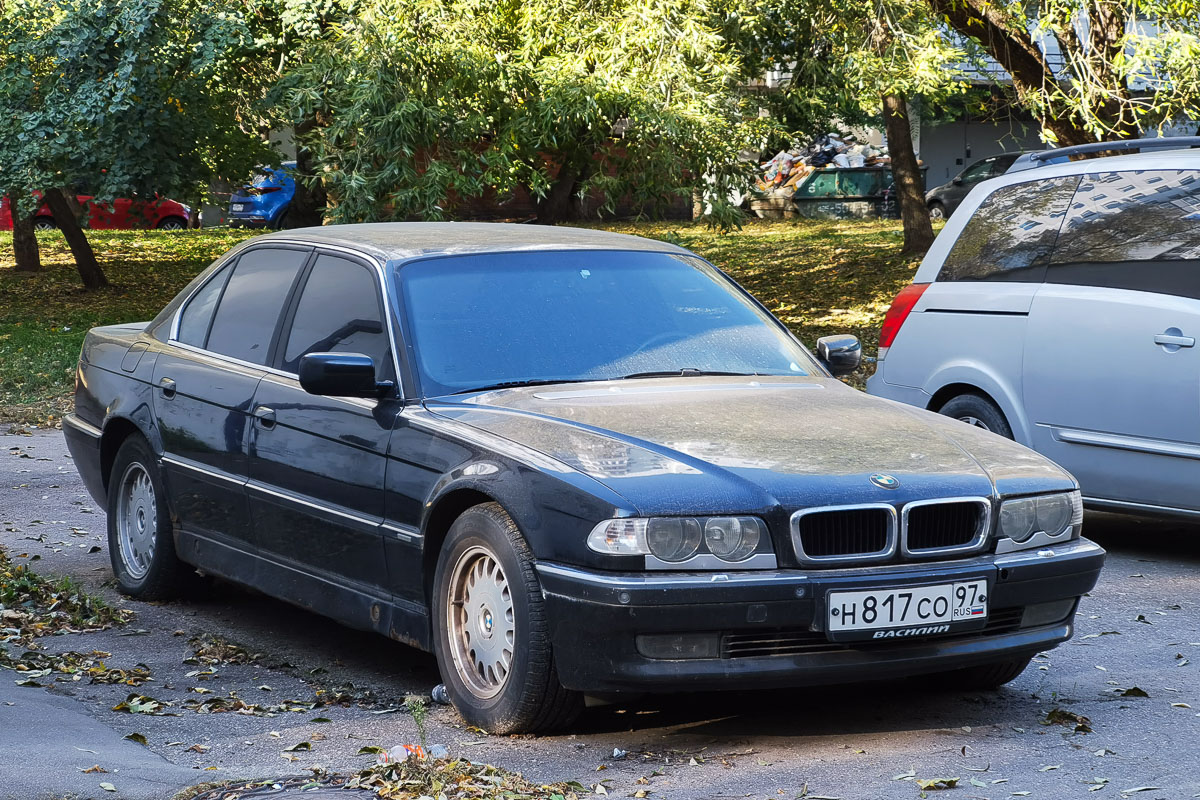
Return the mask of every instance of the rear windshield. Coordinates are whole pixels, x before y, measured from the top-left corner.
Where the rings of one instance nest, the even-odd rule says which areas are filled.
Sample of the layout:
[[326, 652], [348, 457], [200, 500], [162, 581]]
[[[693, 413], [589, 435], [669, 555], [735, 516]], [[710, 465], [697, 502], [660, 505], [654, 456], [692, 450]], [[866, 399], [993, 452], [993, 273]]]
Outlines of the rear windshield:
[[520, 382], [561, 382], [616, 379], [644, 373], [691, 370], [751, 375], [794, 375], [821, 374], [811, 357], [782, 326], [714, 268], [696, 257], [660, 253], [603, 251], [529, 252], [447, 257], [409, 263], [398, 268], [399, 289], [424, 395], [433, 396]]

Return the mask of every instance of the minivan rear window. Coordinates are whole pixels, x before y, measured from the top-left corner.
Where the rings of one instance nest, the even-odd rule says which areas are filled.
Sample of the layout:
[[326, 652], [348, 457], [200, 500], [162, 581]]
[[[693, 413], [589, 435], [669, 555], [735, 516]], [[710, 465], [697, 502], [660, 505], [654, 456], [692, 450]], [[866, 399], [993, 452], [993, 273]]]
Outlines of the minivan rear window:
[[1200, 170], [1147, 170], [1087, 174], [1081, 181], [1066, 218], [1045, 279], [1052, 283], [1132, 290], [1200, 298]]
[[1081, 181], [1067, 216], [1052, 263], [1111, 263], [1133, 261], [1172, 261], [1200, 259], [1200, 172], [1193, 170], [1160, 170], [1089, 174]]
[[963, 229], [946, 259], [936, 280], [944, 281], [1041, 281], [1065, 215], [1080, 179], [1078, 175], [1017, 183], [999, 188], [986, 198]]

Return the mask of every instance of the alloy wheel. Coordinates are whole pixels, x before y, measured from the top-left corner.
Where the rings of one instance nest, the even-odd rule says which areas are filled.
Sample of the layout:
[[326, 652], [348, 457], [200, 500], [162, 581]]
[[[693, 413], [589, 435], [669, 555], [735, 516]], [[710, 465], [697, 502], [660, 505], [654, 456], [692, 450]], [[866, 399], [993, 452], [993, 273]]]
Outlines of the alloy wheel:
[[157, 503], [154, 488], [147, 470], [137, 461], [128, 465], [122, 477], [119, 490], [116, 523], [120, 558], [125, 569], [133, 580], [140, 580], [148, 573], [153, 563], [157, 534]]
[[511, 671], [516, 644], [516, 626], [512, 593], [502, 567], [494, 553], [482, 546], [473, 546], [460, 556], [452, 571], [448, 589], [447, 608], [450, 648], [456, 670], [471, 693], [482, 699], [494, 698], [503, 689]]

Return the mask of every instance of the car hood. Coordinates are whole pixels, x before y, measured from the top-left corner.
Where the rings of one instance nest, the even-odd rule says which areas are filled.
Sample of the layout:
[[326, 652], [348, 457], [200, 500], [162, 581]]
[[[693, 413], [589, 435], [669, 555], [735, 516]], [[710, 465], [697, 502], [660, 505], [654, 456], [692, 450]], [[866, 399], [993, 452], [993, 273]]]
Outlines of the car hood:
[[[1075, 487], [1072, 478], [1047, 459], [1013, 442], [941, 416], [855, 391], [835, 379], [817, 377], [707, 378], [690, 377], [524, 387], [428, 400], [429, 411], [529, 447], [601, 482], [628, 499], [638, 513], [761, 511], [777, 507], [797, 508], [860, 502], [898, 502], [937, 496], [990, 496]], [[896, 489], [879, 488], [868, 479], [877, 472], [892, 475], [900, 483]]]

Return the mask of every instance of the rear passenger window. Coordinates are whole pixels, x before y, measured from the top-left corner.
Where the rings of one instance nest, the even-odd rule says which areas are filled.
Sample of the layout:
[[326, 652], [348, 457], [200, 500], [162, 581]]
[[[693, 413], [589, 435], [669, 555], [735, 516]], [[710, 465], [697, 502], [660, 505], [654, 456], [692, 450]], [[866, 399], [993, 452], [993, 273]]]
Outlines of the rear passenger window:
[[1140, 290], [1200, 297], [1200, 172], [1193, 170], [1158, 170], [1089, 174], [1082, 179], [1068, 213], [1046, 278], [1049, 282]]
[[213, 311], [229, 276], [232, 271], [232, 266], [226, 266], [206, 282], [203, 287], [196, 292], [188, 302], [181, 315], [177, 339], [180, 342], [201, 348], [205, 347]]
[[1064, 217], [1079, 181], [1079, 175], [1013, 184], [996, 190], [984, 200], [962, 231], [945, 261], [937, 281], [1041, 281], [1044, 267], [1048, 261]]
[[297, 275], [308, 256], [307, 251], [272, 248], [261, 248], [245, 252], [239, 259], [216, 311], [206, 346], [208, 350], [256, 364], [266, 364], [279, 317]]
[[374, 359], [378, 380], [391, 378], [389, 337], [383, 325], [376, 273], [368, 267], [347, 259], [329, 255], [319, 255], [302, 290], [285, 349], [282, 370], [296, 373], [302, 355], [313, 352], [361, 353]]

